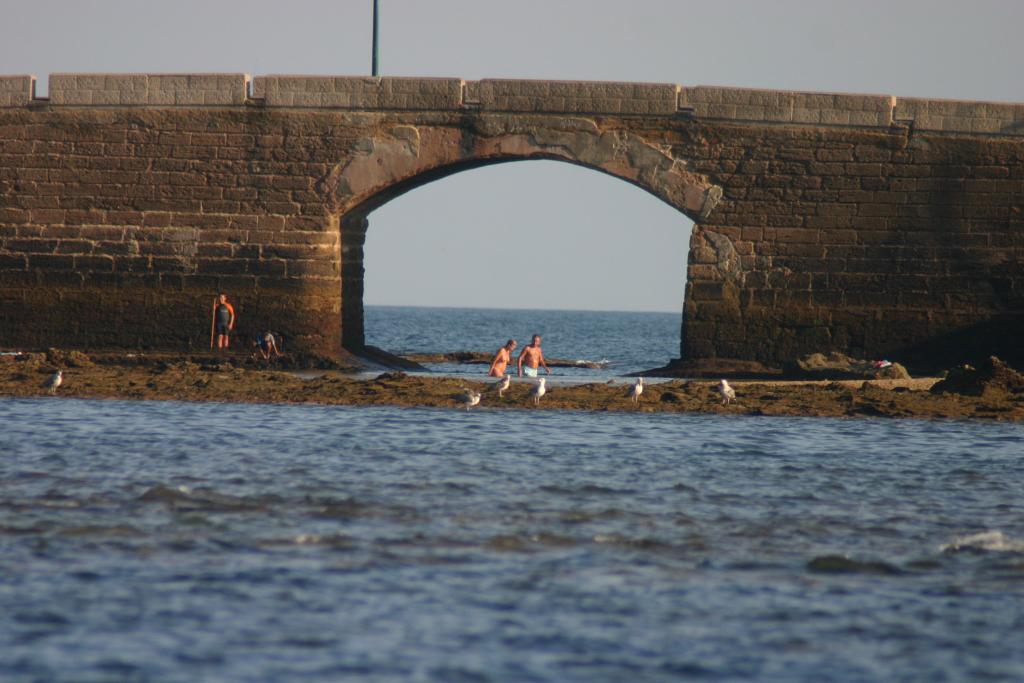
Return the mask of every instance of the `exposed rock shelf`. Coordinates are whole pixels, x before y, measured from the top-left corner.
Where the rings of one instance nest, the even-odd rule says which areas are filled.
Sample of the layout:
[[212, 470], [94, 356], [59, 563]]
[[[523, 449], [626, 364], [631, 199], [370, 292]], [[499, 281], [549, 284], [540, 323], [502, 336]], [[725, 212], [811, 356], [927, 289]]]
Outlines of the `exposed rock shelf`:
[[[648, 385], [638, 408], [628, 398], [629, 382], [550, 385], [538, 408], [600, 411], [687, 412], [760, 415], [860, 417], [977, 418], [1024, 422], [1024, 392], [1015, 390], [1019, 375], [998, 371], [987, 386], [998, 389], [974, 395], [966, 391], [930, 391], [936, 379], [807, 382], [777, 381], [734, 382], [738, 399], [729, 406], [720, 405], [713, 381], [678, 380]], [[479, 409], [534, 409], [528, 394], [534, 383], [516, 380], [502, 398], [490, 390], [490, 382], [467, 381], [456, 378], [412, 376], [399, 372], [386, 373], [371, 379], [357, 379], [330, 369], [309, 380], [279, 369], [254, 369], [225, 362], [202, 365], [187, 360], [137, 364], [88, 363], [87, 358], [75, 356], [75, 365], [68, 363], [58, 396], [87, 398], [189, 400], [230, 402], [416, 406], [458, 409], [464, 386], [484, 392]], [[24, 397], [45, 395], [44, 383], [56, 366], [46, 354], [28, 354], [17, 357], [5, 356], [0, 363], [0, 396]]]

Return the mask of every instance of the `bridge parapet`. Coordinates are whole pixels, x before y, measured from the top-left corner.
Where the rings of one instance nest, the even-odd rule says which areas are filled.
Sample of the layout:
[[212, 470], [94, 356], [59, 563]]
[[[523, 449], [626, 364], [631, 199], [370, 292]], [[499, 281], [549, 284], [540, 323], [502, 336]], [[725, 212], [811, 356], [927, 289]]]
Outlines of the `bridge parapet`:
[[608, 113], [630, 115], [673, 115], [677, 113], [679, 86], [665, 84], [603, 82], [508, 80], [490, 79], [466, 82], [464, 104], [488, 111], [540, 113]]
[[[248, 74], [62, 74], [50, 75], [48, 105], [90, 107], [133, 106], [187, 107], [257, 105], [266, 107], [365, 110], [430, 111], [474, 110], [511, 113], [580, 114], [635, 116], [687, 116], [709, 120], [821, 126], [879, 127], [911, 124], [916, 131], [1024, 136], [1024, 104], [894, 97], [890, 95], [825, 93], [643, 83], [490, 79], [470, 81], [454, 78], [425, 78], [271, 75], [252, 78]], [[0, 108], [24, 107], [47, 100], [35, 97], [35, 76], [0, 76]]]
[[211, 105], [242, 105], [247, 101], [250, 76], [246, 74], [64, 74], [50, 74], [49, 87], [49, 101], [55, 105], [115, 105], [184, 106]]
[[35, 76], [23, 75], [21, 76], [0, 76], [0, 108], [9, 107], [20, 107], [28, 105], [35, 98]]
[[266, 107], [314, 107], [356, 109], [445, 110], [459, 109], [462, 105], [462, 80], [450, 78], [378, 78], [366, 77], [269, 75], [255, 78], [253, 85], [253, 97], [262, 100]]
[[696, 118], [731, 119], [748, 121], [827, 125], [842, 125], [887, 127], [893, 124], [892, 113], [897, 98], [886, 95], [865, 95], [743, 89], [706, 86], [696, 86], [681, 89], [680, 105], [691, 109]]
[[894, 118], [898, 121], [912, 121], [915, 128], [921, 130], [948, 132], [964, 132], [1009, 135], [1024, 135], [1024, 104], [909, 98], [898, 98], [895, 103]]

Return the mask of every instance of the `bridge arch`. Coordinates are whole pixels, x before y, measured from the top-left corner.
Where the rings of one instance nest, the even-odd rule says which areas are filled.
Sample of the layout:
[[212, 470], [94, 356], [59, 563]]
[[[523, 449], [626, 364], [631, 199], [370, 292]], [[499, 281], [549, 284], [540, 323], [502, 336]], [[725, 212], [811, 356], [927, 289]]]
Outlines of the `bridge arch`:
[[494, 125], [477, 125], [468, 132], [466, 127], [396, 125], [357, 143], [356, 153], [334, 167], [320, 182], [318, 187], [341, 228], [342, 345], [358, 353], [365, 345], [363, 305], [364, 283], [364, 247], [369, 214], [392, 199], [448, 175], [483, 166], [516, 161], [546, 159], [578, 165], [622, 179], [654, 195], [696, 222], [707, 216], [721, 198], [722, 190], [703, 175], [688, 171], [686, 161], [674, 155], [671, 145], [658, 145], [624, 129], [602, 129], [592, 120], [567, 120], [564, 127], [550, 128], [526, 125], [516, 117]]

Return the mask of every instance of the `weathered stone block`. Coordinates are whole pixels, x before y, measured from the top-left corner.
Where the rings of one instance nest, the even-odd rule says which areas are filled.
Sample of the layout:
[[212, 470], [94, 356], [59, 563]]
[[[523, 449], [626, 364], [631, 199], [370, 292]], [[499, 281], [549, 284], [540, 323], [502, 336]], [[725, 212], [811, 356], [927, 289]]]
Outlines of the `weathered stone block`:
[[0, 253], [0, 270], [24, 270], [27, 266], [27, 257], [22, 254], [6, 254]]
[[29, 254], [28, 259], [29, 268], [33, 269], [54, 270], [72, 270], [74, 265], [74, 257], [69, 255], [33, 254]]
[[680, 105], [692, 108], [696, 116], [710, 118], [731, 118], [755, 121], [824, 125], [891, 126], [894, 98], [890, 96], [837, 94], [758, 90], [704, 86], [682, 88], [680, 95]]
[[466, 84], [466, 102], [476, 104], [485, 111], [557, 112], [574, 113], [608, 113], [645, 115], [658, 114], [665, 115], [674, 114], [678, 108], [678, 86], [665, 84], [558, 81], [502, 80], [483, 80]]
[[272, 75], [254, 78], [253, 96], [264, 100], [267, 106], [282, 107], [312, 107], [358, 109], [440, 110], [453, 110], [461, 108], [462, 84], [461, 79], [451, 79], [347, 77], [328, 77]]
[[74, 270], [80, 273], [98, 272], [108, 272], [113, 271], [114, 265], [113, 257], [106, 255], [97, 256], [91, 255], [89, 256], [75, 256], [73, 263]]
[[[59, 241], [55, 239], [38, 239], [32, 238], [20, 239], [8, 239], [4, 240], [3, 245], [5, 249], [11, 252], [18, 252], [26, 254], [49, 254], [55, 252]], [[19, 234], [23, 231], [19, 228]]]
[[250, 77], [244, 74], [70, 74], [50, 74], [49, 85], [50, 103], [56, 105], [99, 106], [148, 105], [172, 106], [181, 105], [240, 105], [245, 103]]
[[913, 121], [914, 129], [950, 132], [962, 132], [1011, 135], [1019, 135], [1024, 124], [1024, 104], [1010, 104], [949, 100], [931, 100], [916, 98], [899, 98], [896, 103], [895, 117], [900, 120]]
[[22, 76], [0, 76], [0, 108], [9, 107], [20, 107], [28, 105], [33, 99], [35, 95], [35, 77], [28, 75]]

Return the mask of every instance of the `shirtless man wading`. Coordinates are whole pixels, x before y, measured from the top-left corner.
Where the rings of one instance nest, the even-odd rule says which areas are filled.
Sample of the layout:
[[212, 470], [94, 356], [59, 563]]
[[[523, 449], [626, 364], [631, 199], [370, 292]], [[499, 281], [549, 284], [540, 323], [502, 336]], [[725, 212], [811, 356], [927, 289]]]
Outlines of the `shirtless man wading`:
[[537, 377], [539, 366], [543, 366], [547, 374], [550, 374], [550, 370], [546, 364], [541, 347], [541, 335], [533, 334], [531, 343], [528, 346], [524, 347], [518, 358], [518, 376], [522, 377], [524, 373], [524, 362], [525, 364], [525, 374], [529, 377]]

